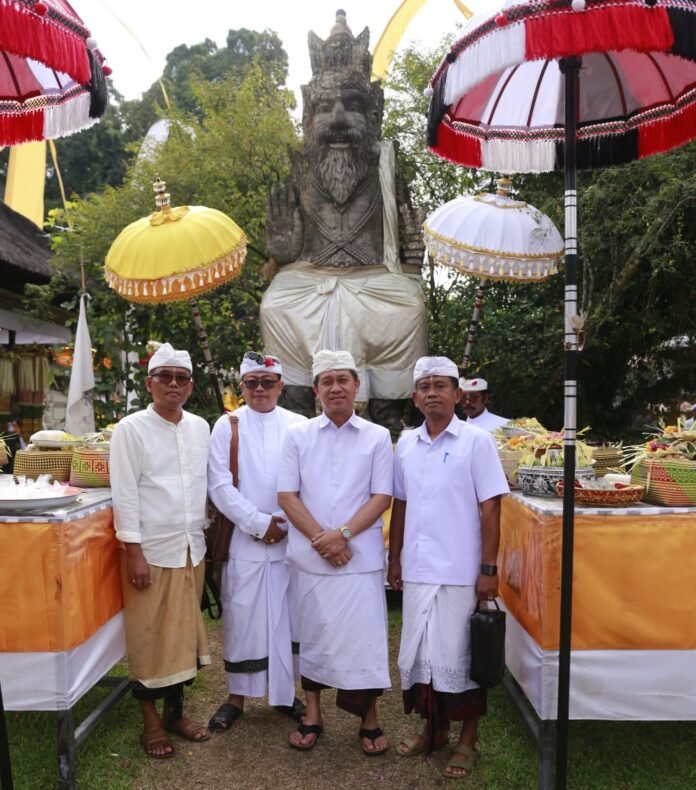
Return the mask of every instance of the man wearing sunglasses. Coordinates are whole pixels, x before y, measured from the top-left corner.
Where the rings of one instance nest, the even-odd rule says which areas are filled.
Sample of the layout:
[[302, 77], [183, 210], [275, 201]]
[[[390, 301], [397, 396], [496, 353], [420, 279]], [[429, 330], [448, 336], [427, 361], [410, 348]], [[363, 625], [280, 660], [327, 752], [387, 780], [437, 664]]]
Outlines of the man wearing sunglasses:
[[509, 419], [490, 413], [487, 408], [489, 397], [488, 384], [485, 379], [478, 377], [470, 379], [460, 379], [460, 385], [462, 392], [460, 402], [462, 410], [466, 416], [468, 424], [492, 433], [498, 428], [508, 423]]
[[[190, 685], [197, 674], [197, 666], [211, 663], [200, 608], [204, 577], [206, 510], [206, 464], [210, 430], [205, 420], [182, 409], [192, 391], [192, 364], [188, 351], [178, 351], [166, 342], [150, 358], [145, 386], [153, 401], [146, 409], [123, 418], [113, 431], [110, 456], [110, 471], [116, 535], [123, 545], [122, 578], [127, 652], [134, 696], [139, 701], [144, 723], [141, 741], [146, 754], [159, 759], [173, 756], [174, 749], [167, 733], [174, 733], [193, 743], [209, 738], [206, 728], [188, 719], [183, 712], [184, 685]], [[164, 699], [162, 714], [157, 713], [156, 700]]]
[[228, 730], [243, 712], [245, 697], [267, 697], [270, 704], [298, 720], [304, 712], [304, 706], [295, 696], [295, 673], [292, 648], [288, 594], [289, 568], [285, 561], [287, 522], [277, 503], [277, 472], [282, 440], [288, 425], [307, 419], [276, 405], [283, 388], [281, 363], [277, 358], [250, 351], [245, 354], [240, 367], [241, 381], [246, 405], [233, 412], [238, 418], [238, 487], [234, 486], [230, 469], [231, 423], [228, 414], [220, 417], [213, 428], [208, 466], [209, 496], [217, 508], [235, 524], [222, 585], [224, 656], [227, 675], [228, 698], [209, 720], [209, 729], [216, 731]]

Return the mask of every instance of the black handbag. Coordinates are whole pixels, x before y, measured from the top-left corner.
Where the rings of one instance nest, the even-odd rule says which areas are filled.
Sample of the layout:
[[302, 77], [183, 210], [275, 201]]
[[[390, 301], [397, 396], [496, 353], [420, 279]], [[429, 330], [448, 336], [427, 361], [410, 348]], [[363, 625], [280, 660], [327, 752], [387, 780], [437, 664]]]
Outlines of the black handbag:
[[480, 686], [484, 688], [493, 687], [502, 681], [505, 673], [505, 645], [506, 613], [502, 611], [495, 600], [495, 609], [481, 609], [479, 601], [470, 619], [470, 639], [471, 653], [470, 678]]

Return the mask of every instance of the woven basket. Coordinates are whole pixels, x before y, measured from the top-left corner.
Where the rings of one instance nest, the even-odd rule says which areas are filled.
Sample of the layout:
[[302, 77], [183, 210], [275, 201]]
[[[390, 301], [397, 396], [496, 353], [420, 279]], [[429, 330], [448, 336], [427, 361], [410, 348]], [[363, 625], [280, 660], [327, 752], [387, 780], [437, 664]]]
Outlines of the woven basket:
[[70, 478], [71, 473], [72, 449], [64, 450], [50, 450], [28, 449], [26, 450], [18, 450], [15, 454], [13, 473], [15, 480], [20, 476], [35, 479], [44, 474], [50, 474], [55, 481], [62, 482], [67, 482]]
[[593, 459], [595, 460], [594, 468], [596, 477], [603, 477], [607, 472], [620, 470], [623, 466], [623, 456], [619, 447], [591, 447]]
[[93, 487], [110, 487], [109, 452], [80, 447], [73, 450], [72, 462], [70, 472], [70, 485], [86, 488]]
[[523, 449], [521, 450], [512, 450], [504, 448], [499, 448], [498, 452], [505, 475], [511, 488], [518, 488], [517, 477], [517, 467], [522, 457], [527, 451]]
[[645, 487], [643, 501], [673, 507], [696, 505], [696, 461], [664, 458], [660, 459], [641, 459], [631, 471], [631, 482]]

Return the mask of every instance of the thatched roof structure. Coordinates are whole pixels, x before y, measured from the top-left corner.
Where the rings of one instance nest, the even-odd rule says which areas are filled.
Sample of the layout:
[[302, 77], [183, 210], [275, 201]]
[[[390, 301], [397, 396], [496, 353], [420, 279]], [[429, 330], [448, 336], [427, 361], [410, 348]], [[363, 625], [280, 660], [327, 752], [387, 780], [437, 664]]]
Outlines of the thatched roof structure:
[[0, 202], [0, 263], [2, 288], [20, 293], [26, 283], [42, 284], [49, 281], [54, 269], [50, 263], [51, 253], [48, 239], [33, 223], [4, 204]]

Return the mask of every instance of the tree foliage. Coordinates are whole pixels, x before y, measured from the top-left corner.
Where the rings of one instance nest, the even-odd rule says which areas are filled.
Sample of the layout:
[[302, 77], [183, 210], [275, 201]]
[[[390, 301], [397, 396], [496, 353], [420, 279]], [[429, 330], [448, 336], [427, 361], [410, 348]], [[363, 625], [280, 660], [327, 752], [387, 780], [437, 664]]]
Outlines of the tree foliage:
[[[288, 111], [294, 97], [269, 79], [263, 61], [248, 63], [242, 81], [235, 72], [215, 82], [192, 78], [190, 86], [199, 114], [172, 113], [171, 135], [152, 161], [139, 160], [132, 163], [121, 187], [109, 187], [76, 203], [71, 215], [73, 230], [54, 236], [56, 259], [62, 282], [54, 282], [44, 295], [48, 299], [68, 282], [77, 284], [80, 261], [84, 261], [92, 303], [89, 320], [92, 341], [100, 363], [98, 388], [106, 395], [132, 387], [143, 396], [144, 366], [125, 357], [131, 351], [144, 361], [148, 340], [168, 341], [191, 351], [199, 372], [204, 364], [188, 302], [153, 306], [130, 305], [107, 287], [103, 277], [103, 263], [112, 241], [125, 226], [155, 209], [151, 184], [156, 172], [164, 179], [172, 196], [172, 205], [205, 205], [227, 213], [243, 228], [249, 240], [248, 260], [240, 277], [215, 291], [200, 297], [198, 303], [223, 380], [236, 365], [244, 350], [258, 346], [258, 309], [264, 285], [259, 269], [267, 257], [264, 238], [265, 197], [268, 185], [288, 171], [288, 149], [296, 142], [296, 133]], [[192, 406], [199, 412], [213, 417], [217, 407], [202, 372]], [[113, 404], [106, 399], [99, 405], [101, 422], [111, 422], [115, 414], [123, 411], [123, 402]], [[67, 224], [59, 211], [56, 218], [59, 225]]]

